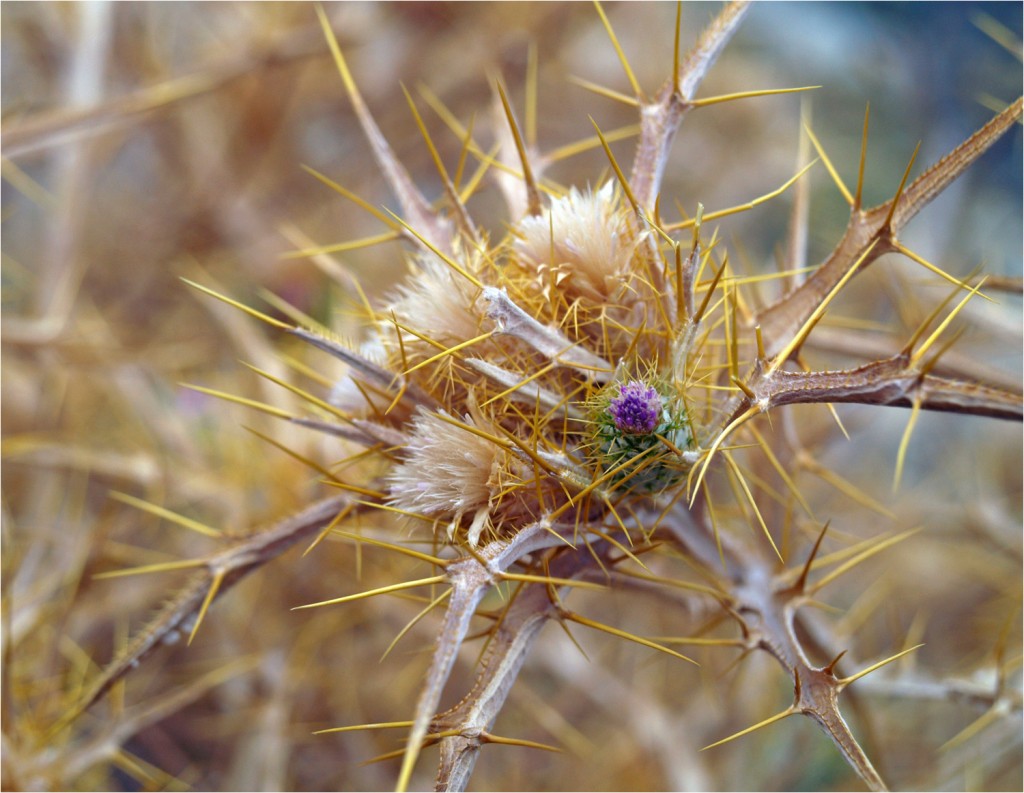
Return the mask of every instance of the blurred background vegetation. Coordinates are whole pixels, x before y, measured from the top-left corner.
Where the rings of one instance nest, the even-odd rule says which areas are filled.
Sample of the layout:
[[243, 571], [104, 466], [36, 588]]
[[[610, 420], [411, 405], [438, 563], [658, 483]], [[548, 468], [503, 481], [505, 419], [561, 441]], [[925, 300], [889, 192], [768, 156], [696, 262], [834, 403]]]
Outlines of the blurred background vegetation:
[[[270, 522], [325, 494], [316, 473], [244, 429], [253, 428], [326, 465], [349, 453], [333, 441], [180, 387], [186, 381], [288, 407], [293, 399], [240, 365], [240, 359], [282, 374], [293, 350], [269, 329], [186, 288], [186, 276], [272, 313], [268, 292], [350, 337], [359, 338], [358, 300], [326, 261], [288, 255], [297, 247], [378, 235], [382, 224], [302, 171], [312, 166], [374, 205], [397, 209], [370, 158], [310, 5], [304, 3], [2, 3], [4, 787], [94, 789], [389, 789], [396, 765], [360, 763], [397, 747], [401, 732], [311, 736], [322, 727], [409, 719], [435, 626], [427, 618], [381, 663], [379, 657], [423, 603], [399, 597], [307, 613], [291, 607], [416, 576], [407, 560], [330, 541], [303, 558], [296, 549], [219, 600], [191, 647], [165, 648], [68, 730], [45, 736], [89, 680], [183, 579], [175, 573], [97, 581], [96, 572], [210, 553], [215, 544], [111, 498], [126, 492], [236, 534]], [[758, 88], [822, 85], [812, 93], [711, 106], [689, 115], [676, 142], [661, 206], [718, 208], [744, 202], [776, 188], [795, 172], [801, 107], [849, 186], [855, 183], [864, 106], [872, 103], [865, 202], [880, 203], [891, 195], [918, 140], [917, 174], [1021, 93], [1019, 3], [770, 3], [756, 6], [700, 91], [702, 97]], [[828, 599], [850, 623], [858, 659], [884, 657], [913, 640], [929, 642], [903, 669], [935, 678], [985, 679], [1002, 636], [1010, 684], [1020, 690], [1021, 450], [1019, 427], [957, 416], [922, 416], [899, 495], [891, 492], [892, 469], [906, 411], [840, 409], [852, 441], [819, 421], [817, 459], [879, 502], [876, 509], [829, 492], [830, 512], [865, 535], [921, 525], [923, 536], [885, 555]], [[785, 678], [762, 657], [734, 666], [731, 650], [700, 652], [702, 679], [636, 647], [584, 635], [589, 664], [558, 629], [550, 628], [495, 728], [498, 733], [560, 744], [563, 756], [497, 746], [485, 749], [473, 785], [482, 789], [843, 789], [856, 784], [836, 752], [811, 724], [795, 719], [700, 756], [692, 750], [779, 711], [790, 699]], [[449, 168], [457, 161], [461, 142], [426, 105], [424, 86], [489, 144], [493, 118], [490, 79], [501, 74], [523, 119], [524, 79], [531, 45], [539, 62], [537, 144], [545, 151], [592, 135], [588, 113], [606, 131], [635, 122], [635, 111], [584, 91], [570, 75], [624, 91], [629, 88], [592, 5], [572, 3], [345, 3], [326, 6], [355, 78], [386, 137], [430, 198], [439, 185], [400, 88], [409, 87]], [[1021, 789], [1020, 712], [945, 753], [936, 750], [984, 712], [949, 699], [871, 696], [857, 698], [852, 719], [883, 774], [897, 787]], [[953, 274], [1021, 275], [1021, 135], [1019, 126], [907, 228], [904, 243]], [[844, 294], [836, 312], [871, 323], [894, 350], [947, 291], [905, 260], [892, 260]], [[609, 4], [607, 12], [642, 85], [653, 94], [670, 71], [674, 4]], [[970, 330], [956, 348], [986, 363], [1010, 385], [1020, 385], [1020, 294], [999, 294], [999, 306], [969, 306]], [[742, 271], [772, 270], [783, 245], [790, 203], [784, 196], [720, 226], [734, 264]], [[846, 207], [822, 168], [812, 170], [810, 263], [821, 261], [845, 227]], [[399, 244], [338, 253], [371, 296], [381, 297], [405, 270]], [[604, 602], [581, 597], [610, 621], [649, 634], [687, 634], [624, 595]], [[554, 165], [547, 175], [561, 184], [596, 185], [608, 175], [604, 153], [591, 151]], [[469, 207], [497, 241], [506, 221], [497, 191], [488, 182]], [[691, 43], [718, 5], [688, 2], [683, 8], [683, 43]], [[110, 746], [89, 744], [113, 723], [127, 726]], [[338, 372], [321, 356], [308, 356], [328, 380]], [[473, 658], [467, 655], [457, 685], [466, 686]], [[417, 784], [431, 784], [429, 752]], [[633, 143], [613, 146], [628, 163]]]

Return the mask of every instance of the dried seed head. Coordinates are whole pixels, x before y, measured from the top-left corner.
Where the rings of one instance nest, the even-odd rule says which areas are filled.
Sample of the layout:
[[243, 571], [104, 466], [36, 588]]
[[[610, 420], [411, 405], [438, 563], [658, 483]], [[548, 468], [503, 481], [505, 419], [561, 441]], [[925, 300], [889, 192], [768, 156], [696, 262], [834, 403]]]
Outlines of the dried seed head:
[[[414, 420], [412, 437], [406, 449], [406, 460], [391, 470], [387, 477], [391, 506], [438, 520], [448, 520], [448, 538], [452, 539], [464, 516], [472, 516], [466, 535], [470, 544], [475, 546], [488, 522], [492, 503], [512, 462], [504, 450], [490, 441], [447, 421], [438, 414], [422, 412]], [[475, 427], [476, 423], [467, 415], [464, 423]]]
[[537, 279], [543, 288], [556, 287], [569, 298], [581, 297], [594, 302], [605, 301], [615, 294], [630, 270], [630, 263], [638, 239], [630, 226], [629, 213], [621, 204], [619, 192], [614, 182], [608, 182], [597, 191], [571, 189], [567, 195], [553, 201], [550, 208], [539, 216], [525, 218], [518, 226], [518, 238], [515, 248], [525, 266], [535, 271]]
[[[329, 403], [354, 416], [362, 416], [385, 413], [393, 398], [384, 393], [358, 386], [354, 372], [350, 372], [336, 381], [330, 392]], [[358, 351], [359, 356], [378, 365], [384, 365], [387, 353], [378, 336], [371, 336], [359, 346]]]
[[[480, 333], [482, 313], [474, 306], [478, 290], [465, 278], [455, 273], [432, 253], [414, 255], [412, 273], [398, 288], [387, 313], [393, 312], [398, 321], [441, 344], [453, 345], [474, 337]], [[386, 345], [397, 347], [394, 325], [386, 318], [380, 334]], [[422, 347], [432, 355], [436, 351], [411, 334], [405, 334], [402, 342], [412, 349]], [[478, 270], [478, 261], [461, 262], [470, 273]]]

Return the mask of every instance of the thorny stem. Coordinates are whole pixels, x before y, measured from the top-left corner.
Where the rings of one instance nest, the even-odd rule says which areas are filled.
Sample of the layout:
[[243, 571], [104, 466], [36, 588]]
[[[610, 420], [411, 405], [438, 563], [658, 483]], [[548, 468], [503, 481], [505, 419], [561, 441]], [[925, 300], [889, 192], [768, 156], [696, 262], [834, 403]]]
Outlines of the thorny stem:
[[[747, 646], [769, 652], [793, 679], [796, 692], [795, 709], [813, 719], [835, 743], [849, 763], [871, 790], [885, 790], [886, 786], [845, 722], [838, 708], [839, 685], [833, 673], [811, 665], [797, 636], [797, 610], [803, 601], [802, 592], [793, 590], [786, 582], [785, 576], [778, 576], [770, 569], [771, 557], [739, 552], [729, 543], [726, 550], [730, 576], [722, 582], [729, 596], [728, 611], [739, 623]], [[711, 534], [701, 522], [696, 521], [677, 505], [677, 516], [664, 522], [666, 527], [675, 534], [683, 548], [698, 558], [710, 573], [718, 563]]]
[[[78, 706], [61, 720], [60, 727], [68, 724], [103, 696], [118, 681], [164, 644], [174, 643], [181, 635], [193, 633], [201, 609], [211, 591], [218, 598], [249, 573], [277, 557], [296, 544], [327, 526], [348, 506], [351, 500], [348, 496], [336, 496], [319, 502], [265, 530], [241, 541], [203, 561], [204, 571], [197, 575], [166, 604], [145, 630], [141, 631], [122, 653], [107, 666]], [[216, 581], [216, 590], [211, 589]]]
[[[481, 749], [480, 734], [489, 729], [500, 712], [531, 649], [534, 641], [546, 621], [557, 614], [548, 585], [530, 584], [518, 593], [491, 639], [481, 672], [473, 688], [462, 701], [435, 719], [435, 729], [459, 729], [459, 735], [444, 738], [441, 742], [441, 756], [435, 790], [458, 791], [465, 790]], [[550, 575], [562, 578], [577, 577], [584, 569], [597, 567], [596, 561], [589, 554], [561, 554], [550, 567]]]
[[437, 708], [445, 685], [450, 675], [476, 609], [485, 594], [498, 579], [498, 575], [525, 556], [548, 547], [564, 545], [565, 541], [546, 520], [519, 531], [511, 541], [496, 541], [475, 554], [488, 565], [484, 567], [472, 556], [450, 563], [446, 571], [453, 588], [430, 666], [418, 700], [397, 787], [400, 792], [407, 787], [421, 746]]
[[690, 102], [705, 75], [735, 31], [749, 7], [749, 1], [731, 2], [704, 32], [693, 49], [680, 66], [679, 74], [673, 76], [665, 83], [652, 103], [640, 105], [641, 134], [629, 182], [639, 206], [647, 213], [652, 211], [660, 189], [672, 143], [684, 115], [693, 106]]
[[[894, 406], [912, 408], [917, 399], [922, 409], [980, 415], [1003, 419], [1024, 420], [1024, 406], [1021, 395], [978, 384], [948, 379], [921, 373], [911, 366], [908, 355], [902, 354], [888, 359], [869, 363], [853, 369], [835, 371], [795, 372], [784, 370], [768, 373], [757, 368], [745, 385], [756, 395], [753, 401], [763, 412], [789, 404], [838, 403], [852, 403]], [[752, 402], [748, 399], [738, 406], [734, 415], [738, 415]]]
[[776, 303], [759, 312], [752, 324], [761, 326], [766, 343], [766, 353], [770, 358], [781, 351], [855, 262], [876, 242], [861, 267], [861, 271], [883, 254], [897, 250], [896, 235], [902, 227], [996, 142], [1021, 117], [1023, 100], [1019, 98], [948, 155], [944, 157], [915, 179], [901, 194], [882, 205], [868, 210], [853, 209], [844, 236], [823, 264], [805, 281]]

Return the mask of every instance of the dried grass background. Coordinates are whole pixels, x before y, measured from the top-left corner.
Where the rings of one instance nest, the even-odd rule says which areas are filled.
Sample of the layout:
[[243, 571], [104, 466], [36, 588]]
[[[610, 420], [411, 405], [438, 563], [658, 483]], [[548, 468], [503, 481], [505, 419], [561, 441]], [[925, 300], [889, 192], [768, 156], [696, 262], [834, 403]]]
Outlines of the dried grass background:
[[[249, 578], [216, 604], [191, 647], [166, 648], [55, 740], [42, 738], [106, 660], [182, 580], [175, 573], [97, 581], [96, 572], [209, 553], [209, 541], [110, 498], [110, 491], [126, 492], [234, 533], [267, 523], [323, 495], [316, 473], [243, 429], [249, 426], [327, 464], [344, 456], [329, 440], [179, 387], [187, 381], [285, 406], [290, 399], [238, 363], [281, 369], [281, 340], [256, 323], [187, 289], [183, 275], [265, 309], [267, 290], [339, 331], [356, 335], [355, 298], [321, 263], [286, 255], [306, 238], [325, 244], [378, 234], [381, 224], [318, 183], [299, 166], [313, 166], [376, 206], [393, 205], [350, 110], [310, 4], [3, 3], [2, 7], [3, 109], [3, 698], [4, 788], [389, 789], [396, 765], [359, 763], [398, 746], [394, 732], [311, 736], [316, 728], [409, 719], [436, 626], [428, 618], [379, 663], [380, 655], [423, 604], [395, 597], [302, 613], [291, 607], [413, 577], [389, 555], [329, 541], [304, 558], [297, 550]], [[997, 662], [1006, 670], [1017, 708], [960, 746], [937, 749], [985, 711], [948, 693], [918, 697], [864, 689], [850, 716], [884, 776], [900, 788], [1020, 790], [1021, 443], [1018, 425], [938, 413], [921, 416], [899, 494], [891, 493], [892, 471], [906, 410], [839, 409], [853, 440], [842, 439], [823, 411], [808, 411], [821, 462], [879, 502], [879, 510], [835, 495], [833, 514], [868, 529], [923, 527], [922, 535], [872, 562], [828, 597], [856, 629], [858, 658], [880, 658], [918, 640], [928, 645], [899, 665], [910, 675], [988, 683]], [[496, 727], [498, 733], [560, 744], [561, 756], [517, 748], [487, 747], [472, 783], [480, 789], [845, 789], [858, 784], [833, 748], [809, 723], [794, 719], [702, 755], [692, 750], [777, 712], [790, 700], [791, 687], [766, 658], [753, 658], [733, 669], [730, 651], [700, 652], [701, 678], [637, 647], [585, 634], [589, 663], [559, 630], [548, 628]], [[914, 6], [779, 3], [757, 6], [702, 88], [703, 95], [814, 83], [811, 124], [849, 185], [854, 182], [864, 104], [873, 108], [865, 203], [889, 198], [918, 139], [921, 169], [960, 142], [1021, 91], [1019, 5], [965, 4]], [[634, 113], [571, 84], [568, 74], [625, 91], [628, 86], [591, 4], [345, 4], [327, 8], [356, 79], [385, 134], [429, 197], [440, 190], [399, 85], [413, 92], [447, 163], [456, 162], [460, 143], [428, 109], [418, 87], [427, 85], [463, 123], [491, 126], [489, 77], [501, 73], [521, 113], [528, 45], [535, 41], [540, 66], [538, 140], [545, 150], [592, 135], [588, 113], [605, 131], [634, 122]], [[778, 187], [795, 171], [801, 98], [787, 95], [703, 108], [684, 121], [664, 191], [690, 210], [739, 204]], [[1021, 135], [1018, 127], [907, 229], [908, 246], [961, 278], [973, 271], [1021, 277]], [[909, 333], [926, 312], [904, 298], [928, 280], [904, 261], [886, 262], [844, 296], [836, 311]], [[653, 91], [671, 69], [673, 4], [611, 4], [607, 11], [643, 86]], [[1020, 297], [1011, 291], [994, 307], [968, 307], [972, 330], [956, 345], [1009, 387], [1020, 388]], [[786, 196], [722, 223], [722, 233], [741, 269], [770, 271], [784, 240], [789, 204]], [[820, 165], [812, 171], [810, 262], [826, 254], [846, 223], [843, 202]], [[400, 246], [392, 244], [339, 254], [371, 295], [383, 295], [404, 271]], [[645, 635], [678, 633], [639, 599], [588, 599], [606, 620]], [[609, 171], [599, 149], [559, 164], [550, 175], [566, 184], [598, 184]], [[497, 239], [503, 231], [501, 203], [491, 187], [470, 206]], [[718, 6], [684, 5], [684, 43], [692, 39]], [[981, 32], [993, 16], [1010, 28], [1009, 50]], [[89, 740], [112, 722], [126, 725], [113, 744], [96, 747]], [[430, 762], [425, 758], [414, 784], [430, 785]], [[613, 147], [628, 162], [631, 141]]]

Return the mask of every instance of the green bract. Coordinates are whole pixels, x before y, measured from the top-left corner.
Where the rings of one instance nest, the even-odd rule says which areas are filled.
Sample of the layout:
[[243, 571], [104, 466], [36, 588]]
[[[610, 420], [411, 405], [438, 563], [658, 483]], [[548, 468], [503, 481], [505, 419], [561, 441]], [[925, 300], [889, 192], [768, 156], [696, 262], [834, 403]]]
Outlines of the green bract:
[[[672, 387], [658, 381], [629, 380], [625, 383], [614, 382], [600, 392], [591, 404], [592, 440], [590, 458], [597, 468], [596, 477], [607, 477], [606, 482], [611, 489], [639, 492], [657, 492], [679, 482], [692, 466], [684, 454], [696, 447], [691, 423], [682, 400]], [[646, 412], [654, 403], [649, 400], [652, 391], [660, 398], [660, 410], [648, 418]]]

